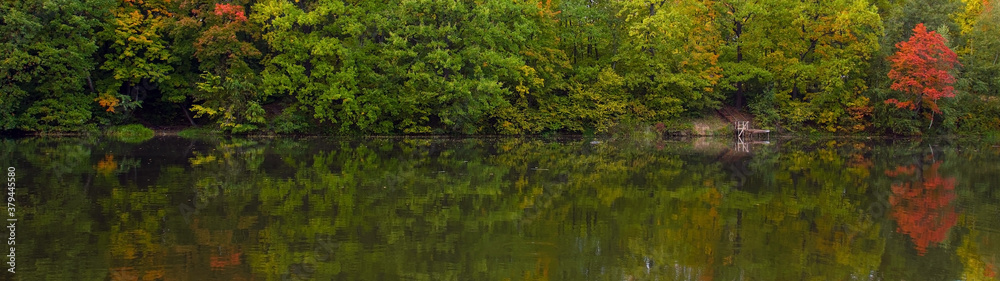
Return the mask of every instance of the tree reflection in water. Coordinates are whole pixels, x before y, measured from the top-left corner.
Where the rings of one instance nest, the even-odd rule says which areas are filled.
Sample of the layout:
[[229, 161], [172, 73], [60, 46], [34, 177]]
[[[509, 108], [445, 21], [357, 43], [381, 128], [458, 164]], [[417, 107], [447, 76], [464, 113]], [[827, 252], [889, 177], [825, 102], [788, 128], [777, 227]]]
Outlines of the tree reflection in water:
[[0, 151], [25, 177], [18, 180], [28, 186], [25, 233], [17, 248], [35, 265], [18, 274], [25, 280], [71, 278], [90, 280], [397, 280], [746, 280], [859, 280], [995, 280], [1000, 224], [998, 155], [942, 147], [930, 158], [906, 162], [922, 144], [890, 144], [844, 140], [799, 141], [754, 147], [753, 153], [739, 153], [726, 142], [647, 142], [513, 139], [232, 139], [195, 141], [162, 137], [138, 144], [67, 138], [0, 141]]
[[944, 241], [950, 230], [956, 224], [958, 217], [953, 202], [956, 198], [955, 189], [956, 179], [952, 177], [943, 177], [939, 171], [942, 161], [938, 160], [930, 164], [918, 164], [898, 166], [894, 169], [886, 171], [886, 175], [897, 181], [892, 184], [892, 194], [890, 201], [892, 208], [892, 216], [896, 219], [898, 227], [897, 231], [910, 236], [919, 255], [924, 255], [930, 245]]

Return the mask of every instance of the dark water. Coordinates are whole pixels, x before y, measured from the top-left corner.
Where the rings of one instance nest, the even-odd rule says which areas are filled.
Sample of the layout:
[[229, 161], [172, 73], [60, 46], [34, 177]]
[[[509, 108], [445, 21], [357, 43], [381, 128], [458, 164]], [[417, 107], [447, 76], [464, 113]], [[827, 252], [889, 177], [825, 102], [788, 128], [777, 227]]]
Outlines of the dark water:
[[16, 280], [997, 280], [1000, 263], [1000, 147], [968, 140], [796, 140], [736, 147], [729, 139], [674, 142], [506, 139], [253, 139], [193, 140], [163, 137], [137, 144], [101, 139], [21, 139], [0, 141], [2, 166], [16, 168]]

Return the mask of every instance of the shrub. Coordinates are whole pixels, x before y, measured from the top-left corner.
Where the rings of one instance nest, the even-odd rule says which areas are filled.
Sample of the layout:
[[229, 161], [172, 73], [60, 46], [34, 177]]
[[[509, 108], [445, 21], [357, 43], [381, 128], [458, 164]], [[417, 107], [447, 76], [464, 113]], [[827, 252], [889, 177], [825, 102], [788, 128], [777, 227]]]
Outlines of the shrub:
[[53, 132], [71, 132], [82, 131], [93, 128], [90, 123], [93, 113], [89, 110], [92, 105], [89, 99], [75, 95], [67, 95], [56, 99], [46, 99], [36, 102], [26, 110], [20, 121], [20, 129], [28, 131]]

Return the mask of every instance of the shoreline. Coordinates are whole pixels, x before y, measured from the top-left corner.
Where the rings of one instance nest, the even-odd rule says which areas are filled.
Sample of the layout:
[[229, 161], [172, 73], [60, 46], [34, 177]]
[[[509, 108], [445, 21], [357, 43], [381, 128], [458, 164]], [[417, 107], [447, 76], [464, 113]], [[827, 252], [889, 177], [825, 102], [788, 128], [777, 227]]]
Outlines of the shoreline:
[[[717, 116], [706, 116], [699, 118], [686, 118], [668, 121], [667, 123], [623, 125], [601, 133], [555, 132], [510, 135], [496, 134], [471, 134], [467, 135], [449, 134], [414, 134], [380, 135], [349, 134], [339, 135], [315, 134], [282, 134], [270, 132], [260, 132], [245, 134], [229, 134], [222, 132], [211, 126], [153, 126], [149, 127], [139, 124], [121, 125], [80, 132], [21, 132], [13, 134], [5, 134], [6, 137], [83, 137], [91, 136], [150, 137], [179, 137], [186, 138], [219, 137], [223, 136], [269, 138], [284, 137], [335, 137], [435, 139], [476, 138], [505, 138], [509, 137], [530, 138], [579, 138], [648, 139], [679, 140], [693, 138], [738, 138], [734, 125]], [[997, 132], [984, 132], [977, 134], [911, 135], [876, 134], [866, 133], [789, 132], [770, 131], [766, 133], [753, 133], [740, 138], [746, 141], [751, 141], [808, 138], [858, 138], [875, 139], [940, 138], [983, 138], [982, 141], [1000, 143], [995, 137]]]
[[[225, 136], [248, 137], [347, 137], [370, 138], [427, 138], [431, 139], [442, 138], [491, 138], [524, 137], [553, 138], [566, 137], [594, 138], [599, 137], [622, 137], [611, 133], [595, 134], [589, 135], [581, 133], [522, 134], [513, 135], [493, 134], [474, 134], [462, 135], [440, 134], [411, 134], [389, 135], [335, 135], [313, 134], [283, 134], [267, 133], [245, 134], [227, 134], [213, 131], [213, 133], [199, 134], [197, 136]], [[982, 136], [986, 134], [913, 135], [914, 136], [900, 135], [858, 134], [799, 134], [777, 133], [759, 133], [752, 137], [743, 137], [744, 140], [757, 140], [771, 138], [787, 139], [792, 138], [893, 138], [899, 139], [928, 137], [937, 138], [949, 138]], [[736, 138], [736, 133], [732, 131], [728, 133], [700, 134], [684, 131], [667, 130], [660, 137], [664, 139], [709, 138], [722, 138], [727, 137]], [[6, 137], [77, 137], [106, 135], [106, 130], [91, 132], [48, 132], [44, 133], [38, 132], [18, 134], [7, 134]], [[152, 129], [154, 136], [180, 136], [183, 130], [171, 129]]]

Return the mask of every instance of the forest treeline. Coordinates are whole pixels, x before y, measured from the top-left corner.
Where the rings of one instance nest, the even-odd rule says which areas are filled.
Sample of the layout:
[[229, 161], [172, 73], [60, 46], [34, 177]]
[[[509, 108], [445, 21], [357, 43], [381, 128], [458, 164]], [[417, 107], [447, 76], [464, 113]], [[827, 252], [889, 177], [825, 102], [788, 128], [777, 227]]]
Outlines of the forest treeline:
[[486, 0], [468, 1], [403, 0], [399, 1], [277, 0], [1, 0], [0, 11], [0, 129], [34, 132], [87, 131], [106, 126], [138, 122], [155, 125], [209, 124], [229, 133], [392, 134], [531, 134], [550, 132], [604, 132], [624, 124], [650, 124], [710, 113], [723, 106], [733, 106], [756, 115], [757, 126], [792, 132], [874, 133], [889, 134], [1000, 132], [1000, 35], [998, 0], [661, 0]]

